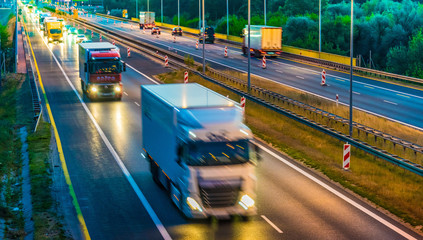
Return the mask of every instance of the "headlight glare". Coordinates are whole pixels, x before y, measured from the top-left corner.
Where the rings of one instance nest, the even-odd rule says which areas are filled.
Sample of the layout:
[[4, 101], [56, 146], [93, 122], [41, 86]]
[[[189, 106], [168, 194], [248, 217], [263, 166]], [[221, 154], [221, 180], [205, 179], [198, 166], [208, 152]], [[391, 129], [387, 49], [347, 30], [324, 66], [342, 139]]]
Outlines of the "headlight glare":
[[240, 200], [239, 204], [245, 208], [245, 207], [249, 208], [253, 206], [254, 206], [255, 202], [251, 197], [246, 194], [242, 196]]
[[191, 197], [187, 197], [186, 201], [189, 206], [192, 210], [197, 210], [201, 212], [203, 211], [199, 204], [192, 198]]
[[121, 90], [122, 89], [118, 86], [116, 86], [115, 89], [116, 92], [120, 92]]
[[92, 92], [97, 92], [97, 88], [93, 86], [93, 87], [90, 88]]

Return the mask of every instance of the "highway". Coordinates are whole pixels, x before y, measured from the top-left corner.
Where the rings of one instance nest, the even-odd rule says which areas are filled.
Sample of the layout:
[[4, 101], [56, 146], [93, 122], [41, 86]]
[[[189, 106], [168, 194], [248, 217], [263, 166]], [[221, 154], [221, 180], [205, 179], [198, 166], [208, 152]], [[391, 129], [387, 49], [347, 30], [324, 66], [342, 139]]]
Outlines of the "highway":
[[[127, 62], [127, 70], [123, 75], [123, 87], [125, 93], [121, 101], [103, 101], [93, 102], [85, 100], [82, 93], [78, 73], [78, 47], [73, 38], [69, 38], [62, 44], [46, 44], [37, 30], [37, 24], [27, 21], [27, 29], [46, 93], [63, 147], [63, 152], [74, 190], [91, 239], [346, 239], [423, 239], [418, 235], [338, 186], [298, 164], [285, 158], [279, 153], [260, 142], [262, 159], [257, 168], [257, 199], [258, 215], [247, 222], [237, 218], [224, 221], [194, 221], [185, 219], [182, 215], [172, 204], [166, 192], [153, 182], [147, 161], [141, 156], [140, 85], [147, 84], [155, 84], [152, 76], [169, 70], [134, 51], [130, 59], [123, 53], [123, 60]], [[98, 34], [94, 34], [94, 41], [98, 40]]]
[[[423, 130], [423, 115], [414, 113], [421, 112], [423, 101], [423, 91], [416, 89], [362, 77], [354, 75], [353, 90], [353, 99], [354, 107], [410, 126]], [[321, 76], [321, 68], [298, 63], [283, 59], [267, 59], [267, 69], [261, 69], [261, 59], [252, 58], [251, 74], [256, 75], [287, 86], [334, 101], [337, 93], [341, 104], [349, 104], [349, 74], [326, 69], [328, 86], [324, 87], [320, 86]], [[131, 37], [135, 40], [145, 41], [158, 47], [174, 51], [183, 56], [188, 54], [194, 57], [197, 62], [202, 62], [202, 44], [199, 44], [199, 50], [195, 49], [196, 39], [189, 37], [176, 37], [176, 43], [169, 32], [163, 31], [159, 38], [150, 34], [150, 30], [141, 31], [137, 25], [132, 22], [132, 29], [129, 23], [123, 23], [105, 18], [86, 15], [80, 15], [80, 18], [123, 35]], [[215, 69], [247, 71], [247, 57], [242, 55], [241, 50], [233, 47], [228, 47], [228, 58], [224, 58], [224, 45], [218, 44], [206, 44], [206, 61]]]

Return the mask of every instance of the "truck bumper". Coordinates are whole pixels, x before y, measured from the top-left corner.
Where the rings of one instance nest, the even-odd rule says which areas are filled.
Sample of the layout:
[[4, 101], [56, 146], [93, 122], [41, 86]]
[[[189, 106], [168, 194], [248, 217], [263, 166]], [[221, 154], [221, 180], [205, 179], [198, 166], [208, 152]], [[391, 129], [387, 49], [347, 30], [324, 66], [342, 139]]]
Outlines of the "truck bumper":
[[190, 218], [197, 219], [205, 219], [211, 217], [215, 217], [219, 219], [228, 219], [232, 216], [253, 216], [257, 215], [257, 211], [256, 207], [252, 207], [246, 210], [239, 205], [237, 203], [235, 206], [222, 208], [204, 209], [202, 212], [198, 211], [190, 211], [190, 213], [185, 215]]

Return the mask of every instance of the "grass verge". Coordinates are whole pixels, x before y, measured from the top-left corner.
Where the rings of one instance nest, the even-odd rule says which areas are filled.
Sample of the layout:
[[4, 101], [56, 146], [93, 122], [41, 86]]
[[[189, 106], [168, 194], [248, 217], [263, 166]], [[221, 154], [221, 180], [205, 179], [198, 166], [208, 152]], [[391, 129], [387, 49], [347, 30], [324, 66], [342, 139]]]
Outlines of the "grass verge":
[[28, 136], [28, 148], [30, 161], [31, 191], [33, 207], [33, 218], [35, 230], [34, 235], [34, 239], [67, 239], [60, 220], [56, 212], [57, 207], [52, 197], [51, 190], [51, 186], [52, 182], [51, 177], [51, 165], [49, 159], [51, 135], [51, 124], [41, 121], [36, 132]]
[[[350, 171], [343, 171], [341, 164], [343, 143], [322, 133], [272, 111], [247, 99], [246, 108], [246, 123], [253, 130], [254, 134], [293, 158], [321, 172], [336, 182], [389, 211], [410, 224], [422, 233], [423, 217], [423, 210], [420, 206], [423, 201], [423, 178], [419, 176], [366, 153], [356, 148], [352, 148], [351, 165]], [[239, 102], [240, 96], [219, 86], [209, 82], [191, 73], [189, 82], [196, 82]], [[158, 74], [158, 79], [165, 83], [183, 82], [183, 71]]]

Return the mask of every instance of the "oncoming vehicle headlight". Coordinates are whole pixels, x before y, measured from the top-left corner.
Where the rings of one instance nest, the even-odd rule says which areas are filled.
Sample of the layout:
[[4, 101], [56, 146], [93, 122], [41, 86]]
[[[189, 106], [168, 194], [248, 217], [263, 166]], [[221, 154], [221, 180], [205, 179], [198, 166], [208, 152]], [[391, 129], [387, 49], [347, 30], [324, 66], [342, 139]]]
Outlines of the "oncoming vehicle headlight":
[[240, 198], [239, 204], [243, 207], [243, 208], [247, 210], [249, 208], [254, 206], [255, 202], [251, 197], [246, 194], [244, 195]]
[[191, 197], [187, 197], [186, 201], [189, 206], [192, 210], [197, 210], [201, 212], [203, 211], [199, 204], [192, 198]]
[[118, 86], [116, 86], [115, 89], [116, 92], [120, 92], [121, 90], [122, 89]]
[[93, 92], [97, 92], [97, 88], [93, 86], [94, 87], [92, 87], [89, 89]]

